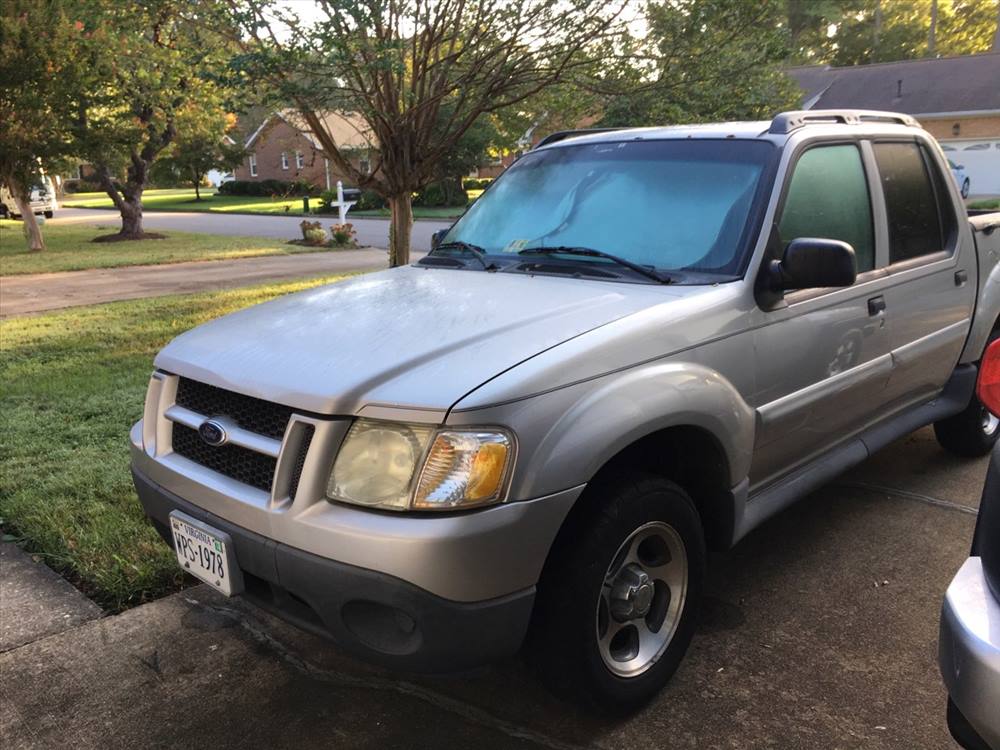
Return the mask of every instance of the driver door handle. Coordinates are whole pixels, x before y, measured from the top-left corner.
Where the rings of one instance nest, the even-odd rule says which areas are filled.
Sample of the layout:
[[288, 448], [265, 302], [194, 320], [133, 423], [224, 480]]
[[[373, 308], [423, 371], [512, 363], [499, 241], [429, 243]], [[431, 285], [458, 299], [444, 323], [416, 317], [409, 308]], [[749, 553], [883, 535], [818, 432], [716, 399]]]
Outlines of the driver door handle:
[[875, 316], [884, 313], [886, 309], [886, 303], [884, 298], [882, 295], [875, 297], [868, 300], [868, 311], [870, 316]]

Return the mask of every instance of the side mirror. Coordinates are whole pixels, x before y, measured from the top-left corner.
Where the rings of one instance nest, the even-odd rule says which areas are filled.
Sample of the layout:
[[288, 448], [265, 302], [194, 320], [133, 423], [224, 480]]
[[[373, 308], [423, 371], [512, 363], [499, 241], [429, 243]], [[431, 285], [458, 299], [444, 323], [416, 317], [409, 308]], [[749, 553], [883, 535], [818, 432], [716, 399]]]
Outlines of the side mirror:
[[432, 234], [431, 239], [431, 250], [436, 249], [441, 243], [441, 242], [450, 229], [442, 229], [437, 231]]
[[857, 263], [854, 248], [848, 243], [837, 240], [814, 238], [797, 238], [788, 244], [781, 261], [772, 261], [769, 269], [771, 285], [774, 291], [852, 286], [857, 278]]

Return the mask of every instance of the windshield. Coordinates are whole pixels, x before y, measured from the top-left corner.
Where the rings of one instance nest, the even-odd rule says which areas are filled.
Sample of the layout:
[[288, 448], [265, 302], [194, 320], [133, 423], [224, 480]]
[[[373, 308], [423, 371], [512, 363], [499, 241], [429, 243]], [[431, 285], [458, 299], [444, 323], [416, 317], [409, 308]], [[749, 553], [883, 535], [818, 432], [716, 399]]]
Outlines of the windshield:
[[521, 250], [545, 247], [585, 247], [612, 254], [637, 264], [660, 269], [736, 275], [741, 271], [743, 239], [752, 203], [774, 148], [768, 143], [743, 140], [635, 140], [559, 147], [530, 152], [510, 167], [449, 231], [443, 242], [466, 242], [491, 255], [517, 254]]

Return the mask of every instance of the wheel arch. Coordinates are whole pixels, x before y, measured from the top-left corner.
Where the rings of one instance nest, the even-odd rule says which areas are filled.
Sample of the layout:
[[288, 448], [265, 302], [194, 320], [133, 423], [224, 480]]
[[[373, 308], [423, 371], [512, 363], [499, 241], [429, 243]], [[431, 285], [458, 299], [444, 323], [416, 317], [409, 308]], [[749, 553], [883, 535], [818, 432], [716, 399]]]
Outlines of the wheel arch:
[[588, 485], [575, 506], [592, 503], [590, 487], [605, 481], [614, 472], [640, 471], [657, 475], [679, 484], [692, 498], [703, 519], [707, 539], [713, 547], [726, 547], [731, 543], [733, 525], [749, 471], [755, 433], [755, 413], [732, 384], [715, 370], [691, 362], [660, 362], [618, 376], [570, 404], [549, 428], [544, 439], [531, 445], [527, 484], [538, 490], [542, 482], [571, 486]]

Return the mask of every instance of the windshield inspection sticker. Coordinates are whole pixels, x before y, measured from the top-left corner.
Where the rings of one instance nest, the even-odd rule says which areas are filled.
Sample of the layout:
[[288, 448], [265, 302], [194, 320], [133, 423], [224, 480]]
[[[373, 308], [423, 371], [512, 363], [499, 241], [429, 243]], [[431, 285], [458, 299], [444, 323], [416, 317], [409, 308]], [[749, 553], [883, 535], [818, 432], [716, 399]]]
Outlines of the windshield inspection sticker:
[[516, 253], [525, 248], [528, 243], [528, 239], [517, 239], [512, 241], [502, 249], [501, 253]]

